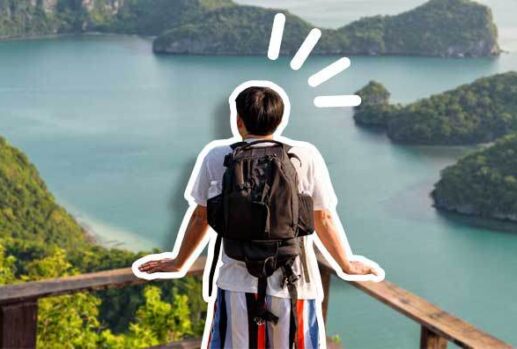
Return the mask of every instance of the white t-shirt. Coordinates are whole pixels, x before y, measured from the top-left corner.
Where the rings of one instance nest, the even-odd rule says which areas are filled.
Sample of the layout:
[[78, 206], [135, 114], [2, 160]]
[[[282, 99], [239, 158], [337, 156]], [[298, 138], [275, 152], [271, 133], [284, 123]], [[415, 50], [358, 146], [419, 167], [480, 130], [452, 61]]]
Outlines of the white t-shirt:
[[[314, 210], [333, 209], [337, 203], [337, 199], [331, 183], [326, 165], [319, 151], [311, 143], [301, 142], [303, 146], [298, 145], [298, 141], [288, 152], [296, 154], [301, 161], [301, 167], [296, 158], [291, 159], [298, 173], [299, 185], [299, 192], [311, 195], [313, 200]], [[222, 180], [225, 169], [223, 162], [225, 155], [233, 151], [229, 145], [213, 147], [204, 158], [198, 175], [194, 183], [191, 195], [196, 203], [203, 206], [207, 206], [207, 199], [222, 193]], [[227, 256], [222, 248], [221, 259], [222, 263], [216, 283], [218, 287], [226, 290], [257, 293], [257, 278], [248, 273], [244, 261], [238, 261]], [[306, 255], [309, 280], [306, 278], [299, 255], [293, 265], [293, 271], [300, 276], [296, 284], [299, 299], [314, 299], [319, 297], [317, 285], [321, 284], [320, 276], [313, 247], [313, 236], [309, 235], [302, 238]], [[289, 298], [287, 287], [281, 288], [282, 272], [279, 268], [268, 279], [266, 294], [283, 298]], [[268, 146], [272, 143], [262, 143], [254, 146]], [[257, 139], [248, 138], [243, 141], [251, 142]]]

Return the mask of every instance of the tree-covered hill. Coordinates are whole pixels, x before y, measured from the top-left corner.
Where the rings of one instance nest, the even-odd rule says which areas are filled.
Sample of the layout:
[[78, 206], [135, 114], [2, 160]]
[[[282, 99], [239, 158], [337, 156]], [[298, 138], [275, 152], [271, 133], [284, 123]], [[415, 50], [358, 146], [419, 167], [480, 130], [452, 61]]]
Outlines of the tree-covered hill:
[[354, 119], [358, 124], [373, 128], [382, 128], [386, 127], [388, 118], [394, 107], [389, 104], [390, 92], [380, 83], [376, 81], [371, 81], [365, 86], [354, 93], [359, 95], [362, 101], [360, 105], [354, 108]]
[[497, 42], [497, 29], [493, 21], [491, 10], [485, 6], [470, 0], [431, 0], [416, 8], [395, 16], [379, 16], [364, 18], [338, 29], [328, 47], [341, 47], [341, 52], [359, 54], [387, 54], [394, 55], [398, 54], [460, 57], [465, 56], [482, 56], [499, 53], [499, 48]]
[[[252, 55], [266, 55], [273, 17], [279, 10], [267, 9], [258, 7], [237, 5], [231, 0], [90, 0], [86, 1], [68, 0], [0, 0], [0, 38], [36, 36], [48, 34], [97, 31], [146, 35], [159, 35], [154, 44], [154, 51], [162, 53], [172, 53]], [[469, 0], [431, 0], [425, 4], [397, 16], [379, 16], [364, 18], [335, 30], [326, 29], [314, 52], [319, 54], [416, 55], [449, 57], [484, 56], [498, 54], [497, 33], [490, 8]], [[287, 18], [287, 25], [280, 54], [293, 54], [313, 26], [309, 23], [285, 11]]]
[[[415, 9], [396, 16], [379, 16], [361, 19], [336, 30], [324, 30], [322, 37], [314, 52], [321, 54], [410, 55], [422, 55], [447, 57], [486, 56], [496, 54], [500, 51], [497, 42], [497, 31], [489, 8], [469, 0], [430, 0], [429, 2]], [[157, 39], [154, 46], [155, 52], [207, 54], [253, 54], [262, 55], [266, 53], [273, 17], [277, 10], [273, 10], [246, 6], [232, 6], [214, 10], [205, 14], [201, 19], [181, 25], [166, 32]], [[313, 26], [299, 18], [288, 14], [286, 32], [282, 43], [281, 54], [293, 54]]]
[[90, 0], [86, 1], [68, 0], [0, 0], [0, 38], [38, 36], [52, 34], [76, 32], [76, 33], [94, 31], [149, 35], [157, 35], [168, 29], [194, 20], [207, 12], [222, 6], [234, 6], [233, 2], [229, 0]]
[[[158, 250], [137, 253], [98, 245], [87, 236], [82, 228], [66, 210], [58, 204], [44, 183], [35, 167], [22, 152], [9, 144], [4, 138], [0, 137], [0, 285], [52, 278], [110, 269], [128, 267], [139, 257]], [[166, 343], [190, 335], [199, 336], [203, 330], [205, 305], [201, 297], [201, 282], [196, 278], [186, 278], [181, 280], [164, 281], [152, 286], [141, 285], [92, 293], [81, 293], [72, 295], [47, 298], [39, 302], [38, 317], [38, 346], [46, 348], [63, 348], [63, 338], [67, 339], [71, 347], [92, 348], [139, 348]]]
[[[403, 143], [441, 145], [475, 144], [489, 142], [509, 133], [517, 131], [517, 72], [514, 71], [481, 78], [471, 83], [460, 86], [452, 90], [425, 98], [404, 106], [392, 105], [388, 108], [385, 104], [380, 113], [376, 114], [377, 110], [357, 110], [354, 117], [358, 124], [368, 127], [384, 127], [392, 140]], [[367, 94], [362, 96], [365, 102], [372, 97], [366, 89]]]
[[171, 28], [196, 21], [206, 13], [221, 7], [236, 6], [231, 0], [122, 0], [122, 6], [107, 20], [98, 20], [93, 22], [91, 26], [91, 30], [131, 34], [150, 35], [158, 35]]
[[[176, 27], [159, 36], [154, 42], [153, 47], [155, 52], [164, 53], [187, 54], [246, 55], [266, 54], [274, 15], [280, 11], [249, 6], [231, 6], [208, 12], [197, 21]], [[305, 37], [311, 29], [311, 25], [298, 17], [292, 15], [285, 11], [282, 11], [287, 17], [281, 49], [281, 54], [287, 54], [295, 52]]]
[[40, 177], [35, 167], [30, 163], [25, 155], [17, 149], [9, 145], [6, 140], [0, 137], [0, 236], [42, 243], [43, 245], [53, 244], [69, 250], [85, 248], [89, 243], [83, 230], [72, 217], [62, 207], [57, 204]]
[[486, 149], [472, 153], [461, 159], [454, 165], [442, 170], [441, 178], [435, 185], [432, 195], [436, 207], [446, 210], [471, 215], [504, 220], [509, 220], [517, 222], [517, 132], [502, 138]]

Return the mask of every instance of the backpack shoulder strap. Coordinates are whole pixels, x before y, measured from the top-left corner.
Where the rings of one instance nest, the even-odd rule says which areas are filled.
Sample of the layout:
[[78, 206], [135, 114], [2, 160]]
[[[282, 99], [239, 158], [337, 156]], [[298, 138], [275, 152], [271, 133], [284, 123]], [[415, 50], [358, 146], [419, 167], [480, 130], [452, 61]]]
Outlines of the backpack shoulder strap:
[[290, 145], [284, 143], [284, 148], [286, 153], [289, 158], [289, 159], [296, 158], [298, 161], [301, 168], [302, 163], [301, 159], [295, 154], [293, 153], [289, 153], [289, 151], [294, 147]]
[[239, 147], [244, 145], [248, 144], [247, 142], [243, 141], [239, 141], [237, 142], [236, 142], [230, 145], [230, 148], [231, 146], [232, 150], [234, 150]]
[[209, 281], [208, 288], [209, 286], [208, 295], [210, 297], [212, 293], [214, 274], [215, 276], [215, 271], [219, 258], [222, 238], [221, 235], [217, 234], [214, 250], [212, 262], [209, 273]]

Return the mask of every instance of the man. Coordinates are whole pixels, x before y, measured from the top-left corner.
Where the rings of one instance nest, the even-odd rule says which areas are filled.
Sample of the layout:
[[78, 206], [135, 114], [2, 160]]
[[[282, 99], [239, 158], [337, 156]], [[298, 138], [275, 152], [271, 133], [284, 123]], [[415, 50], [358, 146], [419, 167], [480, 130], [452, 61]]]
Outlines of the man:
[[[295, 281], [298, 299], [292, 304], [289, 291], [282, 281], [282, 274], [279, 268], [267, 279], [266, 300], [267, 309], [278, 316], [278, 322], [267, 321], [263, 323], [255, 321], [251, 312], [257, 297], [257, 278], [249, 273], [244, 262], [231, 258], [222, 250], [222, 262], [216, 284], [217, 290], [212, 320], [204, 342], [209, 348], [289, 348], [294, 339], [294, 345], [297, 349], [314, 348], [325, 348], [325, 335], [321, 311], [322, 290], [319, 272], [313, 248], [313, 235], [301, 237], [301, 253], [294, 261], [292, 269], [299, 278]], [[293, 157], [298, 178], [298, 191], [312, 196], [314, 225], [317, 237], [336, 267], [338, 274], [347, 276], [362, 275], [378, 276], [383, 272], [373, 264], [352, 259], [342, 229], [334, 218], [335, 207], [337, 203], [325, 163], [316, 148], [308, 143], [292, 142], [289, 152]], [[137, 267], [141, 273], [174, 272], [184, 271], [187, 261], [200, 247], [208, 232], [207, 201], [222, 192], [222, 180], [225, 169], [223, 162], [226, 155], [233, 151], [229, 144], [212, 147], [205, 155], [190, 194], [197, 205], [191, 216], [176, 257], [148, 261]], [[260, 140], [276, 140], [275, 133], [284, 119], [285, 104], [281, 96], [272, 88], [261, 86], [251, 86], [240, 91], [235, 99], [237, 131], [245, 143]], [[291, 310], [295, 311], [297, 324], [293, 324]], [[274, 143], [264, 142], [253, 146], [270, 146]]]

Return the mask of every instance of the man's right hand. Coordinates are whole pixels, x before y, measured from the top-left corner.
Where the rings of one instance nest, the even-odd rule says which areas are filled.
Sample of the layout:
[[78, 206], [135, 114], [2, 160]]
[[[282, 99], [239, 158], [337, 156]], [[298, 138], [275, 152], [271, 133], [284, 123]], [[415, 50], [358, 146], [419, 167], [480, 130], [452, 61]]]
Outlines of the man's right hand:
[[366, 275], [370, 274], [372, 275], [379, 276], [380, 275], [379, 271], [375, 268], [364, 263], [360, 261], [352, 261], [348, 263], [346, 268], [343, 268], [344, 273], [348, 274], [349, 275]]
[[180, 270], [182, 266], [178, 263], [176, 259], [165, 258], [160, 260], [149, 261], [139, 266], [139, 271], [147, 273], [164, 272], [176, 272]]

